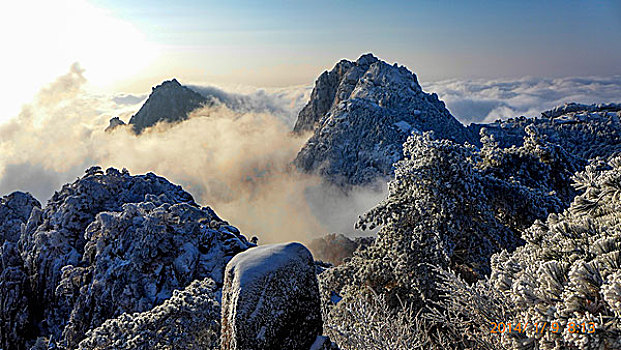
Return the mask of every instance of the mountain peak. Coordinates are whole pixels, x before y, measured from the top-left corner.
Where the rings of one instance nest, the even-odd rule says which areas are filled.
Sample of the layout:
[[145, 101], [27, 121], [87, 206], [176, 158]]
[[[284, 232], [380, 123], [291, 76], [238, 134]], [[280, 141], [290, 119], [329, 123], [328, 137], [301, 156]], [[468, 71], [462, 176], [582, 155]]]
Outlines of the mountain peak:
[[183, 88], [183, 87], [178, 81], [175, 77], [170, 80], [166, 80], [152, 88], [152, 92], [163, 89], [170, 88]]
[[[361, 55], [356, 61], [340, 60], [332, 70], [323, 72], [317, 80], [309, 102], [300, 112], [294, 128], [294, 132], [301, 133], [314, 130], [323, 116], [327, 114], [331, 109], [339, 106], [342, 101], [358, 98], [374, 101], [374, 103], [393, 104], [400, 103], [411, 104], [412, 99], [407, 97], [414, 95], [422, 91], [415, 75], [405, 67], [388, 64], [370, 53]], [[390, 100], [379, 96], [383, 94], [386, 97], [393, 96]]]
[[140, 134], [144, 129], [152, 126], [160, 122], [175, 123], [187, 119], [190, 112], [210, 102], [211, 100], [182, 85], [174, 78], [170, 80], [165, 81], [153, 88], [151, 93], [147, 100], [137, 113], [131, 117], [129, 124], [132, 125], [134, 132]]
[[376, 62], [380, 61], [378, 58], [371, 53], [367, 53], [360, 56], [356, 62], [357, 64], [362, 65], [370, 65]]
[[317, 80], [309, 102], [300, 112], [293, 131], [299, 133], [313, 131], [313, 135], [299, 153], [294, 162], [298, 169], [307, 172], [318, 173], [331, 182], [341, 185], [363, 185], [391, 175], [393, 163], [402, 158], [402, 145], [410, 134], [431, 131], [438, 137], [453, 140], [460, 143], [467, 142], [475, 144], [476, 140], [464, 126], [451, 115], [437, 95], [425, 93], [419, 84], [416, 75], [403, 66], [389, 64], [370, 54], [364, 54], [355, 62], [342, 60], [331, 70], [323, 73]]

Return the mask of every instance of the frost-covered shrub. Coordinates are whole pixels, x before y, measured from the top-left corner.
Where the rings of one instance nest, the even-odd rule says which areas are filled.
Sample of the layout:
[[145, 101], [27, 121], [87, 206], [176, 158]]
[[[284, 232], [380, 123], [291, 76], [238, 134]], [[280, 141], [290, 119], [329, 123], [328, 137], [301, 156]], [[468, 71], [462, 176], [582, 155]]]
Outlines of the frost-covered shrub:
[[99, 326], [108, 319], [118, 317], [124, 313], [145, 312], [165, 302], [174, 292], [187, 286], [193, 281], [210, 277], [220, 289], [225, 264], [237, 253], [253, 246], [237, 229], [218, 217], [210, 207], [201, 207], [181, 187], [153, 174], [132, 176], [125, 170], [108, 169], [104, 172], [100, 167], [92, 167], [80, 178], [55, 193], [44, 208], [24, 194], [11, 195], [0, 200], [0, 228], [5, 228], [2, 237], [14, 241], [20, 232], [19, 242], [5, 242], [0, 248], [0, 348], [22, 350], [33, 346], [74, 349], [87, 331]]
[[546, 135], [549, 141], [560, 146], [574, 156], [580, 159], [582, 166], [586, 166], [589, 160], [599, 157], [606, 159], [621, 152], [621, 104], [585, 105], [570, 103], [542, 113], [541, 117], [535, 118], [518, 117], [486, 124], [472, 124], [467, 128], [477, 135], [482, 128], [486, 128], [490, 134], [494, 135], [499, 144], [503, 148], [522, 145], [526, 130], [530, 126], [534, 126], [542, 134]]
[[21, 227], [28, 219], [33, 208], [40, 208], [40, 203], [28, 193], [16, 192], [0, 198], [0, 348], [22, 350], [24, 339], [28, 336], [31, 319], [31, 311], [29, 305], [30, 292], [27, 275], [24, 270], [23, 262], [16, 243], [21, 233]]
[[[527, 243], [512, 253], [502, 252], [492, 258], [492, 273], [488, 281], [482, 281], [473, 287], [461, 286], [458, 278], [446, 278], [443, 290], [451, 296], [442, 303], [443, 309], [458, 310], [462, 315], [462, 324], [484, 329], [492, 322], [518, 323], [532, 325], [523, 332], [514, 332], [501, 335], [483, 331], [478, 333], [463, 333], [469, 342], [475, 337], [486, 337], [491, 342], [501, 339], [504, 347], [514, 349], [621, 349], [621, 341], [621, 217], [621, 156], [613, 159], [606, 165], [600, 163], [590, 165], [575, 177], [576, 188], [584, 192], [574, 200], [570, 208], [560, 214], [551, 214], [545, 222], [538, 221], [522, 234]], [[476, 294], [480, 290], [487, 290], [496, 295], [497, 304], [485, 304], [486, 296]], [[553, 328], [537, 332], [533, 325], [538, 324], [540, 328], [545, 323], [550, 327], [557, 324], [556, 333]], [[483, 304], [479, 307], [463, 307], [478, 304]]]
[[121, 211], [124, 204], [145, 202], [164, 203], [187, 203], [195, 205], [193, 198], [179, 186], [171, 183], [164, 178], [151, 173], [145, 175], [131, 176], [127, 170], [120, 171], [110, 167], [104, 172], [98, 165], [88, 169], [85, 175], [72, 183], [63, 185], [62, 189], [56, 192], [43, 208], [34, 208], [22, 232], [19, 244], [20, 253], [23, 259], [25, 271], [29, 277], [31, 292], [30, 302], [33, 308], [33, 315], [39, 335], [46, 336], [52, 334], [53, 339], [59, 338], [66, 323], [71, 309], [71, 300], [57, 297], [56, 290], [62, 278], [62, 267], [69, 265], [78, 265], [86, 243], [85, 229], [95, 218], [98, 213], [110, 211]]
[[532, 125], [528, 125], [525, 129], [526, 134], [521, 145], [507, 148], [500, 148], [493, 134], [488, 134], [487, 129], [481, 129], [481, 141], [482, 145], [480, 153], [481, 159], [476, 166], [487, 179], [486, 184], [486, 192], [497, 194], [489, 196], [498, 218], [505, 223], [516, 229], [525, 229], [537, 219], [545, 218], [549, 213], [559, 212], [568, 207], [576, 194], [572, 186], [571, 176], [580, 169], [580, 163], [578, 159], [567, 152], [559, 145], [549, 142], [546, 135], [542, 133]]
[[[349, 303], [345, 307], [337, 311], [341, 314], [337, 317], [324, 317], [328, 320], [324, 324], [324, 332], [344, 350], [399, 349], [425, 349], [430, 343], [429, 338], [425, 337], [423, 329], [424, 325], [420, 324], [412, 307], [401, 304], [397, 312], [390, 307], [383, 296], [371, 291], [366, 295]], [[333, 321], [347, 318], [348, 322], [335, 322]]]
[[220, 314], [220, 304], [215, 300], [216, 285], [211, 279], [196, 280], [182, 291], [177, 290], [173, 293], [172, 297], [160, 305], [147, 312], [130, 314], [126, 313], [116, 318], [107, 320], [99, 327], [88, 332], [85, 339], [79, 343], [79, 349], [141, 350], [153, 349], [158, 350], [180, 349], [197, 350], [218, 349], [220, 326], [219, 322]]
[[84, 233], [87, 239], [81, 264], [65, 266], [62, 271], [62, 279], [56, 291], [57, 296], [71, 300], [72, 309], [69, 321], [63, 331], [63, 342], [70, 348], [74, 347], [82, 338], [87, 330], [97, 327], [107, 319], [128, 312], [144, 312], [160, 304], [171, 296], [174, 290], [188, 286], [193, 280], [208, 277], [221, 287], [226, 264], [235, 254], [250, 247], [250, 243], [233, 227], [220, 220], [210, 208], [201, 208], [185, 203], [171, 205], [167, 203], [158, 206], [150, 201], [137, 204], [125, 204], [122, 211], [117, 213], [100, 213]]
[[327, 271], [322, 277], [327, 288], [345, 297], [349, 294], [355, 295], [368, 286], [379, 293], [390, 293], [389, 302], [397, 294], [404, 300], [421, 302], [429, 298], [435, 298], [434, 278], [429, 266], [439, 266], [453, 269], [472, 282], [489, 273], [491, 255], [503, 249], [513, 250], [521, 242], [518, 229], [527, 224], [522, 221], [545, 217], [550, 209], [560, 207], [560, 201], [516, 181], [502, 179], [485, 170], [494, 165], [483, 165], [485, 159], [475, 147], [456, 143], [446, 140], [435, 140], [428, 134], [424, 136], [413, 136], [404, 145], [404, 159], [395, 164], [395, 178], [389, 184], [389, 197], [363, 216], [358, 223], [360, 228], [382, 226], [375, 243], [355, 255], [348, 263]]

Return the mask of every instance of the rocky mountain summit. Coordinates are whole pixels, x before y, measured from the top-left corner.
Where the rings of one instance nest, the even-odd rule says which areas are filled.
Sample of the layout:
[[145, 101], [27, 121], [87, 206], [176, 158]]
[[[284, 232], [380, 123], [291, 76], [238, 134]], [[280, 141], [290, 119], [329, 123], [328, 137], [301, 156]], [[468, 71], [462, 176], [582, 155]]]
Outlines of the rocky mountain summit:
[[165, 81], [153, 88], [151, 93], [147, 100], [136, 114], [132, 116], [129, 122], [135, 133], [140, 134], [145, 129], [163, 121], [171, 123], [178, 122], [187, 119], [189, 113], [194, 110], [206, 104], [214, 103], [212, 100], [180, 84], [175, 78], [169, 81]]
[[415, 75], [405, 67], [386, 63], [367, 53], [354, 62], [342, 60], [331, 71], [325, 72], [318, 78], [310, 100], [300, 113], [294, 128], [297, 133], [313, 131], [313, 135], [299, 153], [294, 161], [295, 166], [302, 171], [319, 174], [331, 182], [340, 185], [366, 185], [379, 178], [388, 178], [393, 172], [392, 164], [402, 157], [402, 145], [410, 134], [432, 131], [440, 138], [453, 140], [460, 143], [477, 141], [460, 122], [451, 115], [437, 95], [425, 93], [420, 86]]

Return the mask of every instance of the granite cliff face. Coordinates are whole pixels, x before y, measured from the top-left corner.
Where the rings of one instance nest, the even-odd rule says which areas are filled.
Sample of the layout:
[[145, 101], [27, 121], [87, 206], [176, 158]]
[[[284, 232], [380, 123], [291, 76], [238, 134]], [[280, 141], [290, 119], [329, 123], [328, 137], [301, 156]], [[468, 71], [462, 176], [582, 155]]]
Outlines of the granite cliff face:
[[319, 174], [330, 182], [343, 186], [368, 184], [379, 178], [388, 178], [393, 172], [392, 164], [402, 158], [402, 145], [410, 134], [433, 131], [437, 137], [461, 142], [477, 143], [465, 127], [451, 115], [437, 95], [425, 93], [420, 86], [415, 75], [403, 66], [390, 65], [367, 53], [354, 62], [342, 60], [330, 72], [325, 72], [318, 78], [309, 102], [299, 114], [293, 131], [299, 133], [313, 131], [313, 135], [299, 153], [293, 163], [301, 171]]
[[145, 129], [154, 125], [160, 122], [167, 122], [172, 123], [181, 121], [187, 119], [189, 113], [194, 110], [204, 105], [213, 103], [212, 99], [203, 96], [188, 88], [181, 85], [176, 79], [172, 79], [161, 84], [153, 88], [151, 93], [147, 100], [137, 113], [131, 117], [129, 123], [137, 134], [142, 133]]

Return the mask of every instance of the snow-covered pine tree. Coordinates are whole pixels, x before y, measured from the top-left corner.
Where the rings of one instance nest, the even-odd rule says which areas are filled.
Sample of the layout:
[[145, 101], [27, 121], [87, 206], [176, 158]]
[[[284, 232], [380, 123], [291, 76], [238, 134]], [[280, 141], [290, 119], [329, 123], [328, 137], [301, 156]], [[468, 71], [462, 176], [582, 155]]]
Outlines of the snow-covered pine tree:
[[[453, 337], [456, 343], [473, 345], [481, 342], [498, 349], [621, 349], [621, 157], [617, 156], [607, 164], [598, 162], [592, 164], [574, 177], [576, 190], [583, 191], [563, 213], [550, 215], [545, 222], [537, 221], [522, 234], [527, 244], [510, 253], [504, 251], [492, 257], [492, 273], [489, 280], [469, 286], [452, 273], [443, 272], [443, 293], [452, 296], [441, 303], [445, 319], [436, 312], [435, 322], [446, 323], [449, 318], [459, 332], [447, 332], [446, 337]], [[524, 331], [499, 334], [490, 333], [491, 322], [531, 324]], [[541, 326], [545, 323], [551, 328], [545, 331], [535, 331], [534, 323]]]
[[546, 141], [534, 127], [530, 127], [522, 145], [505, 149], [498, 148], [491, 137], [484, 141], [482, 149], [445, 140], [435, 140], [431, 134], [410, 137], [404, 145], [404, 159], [395, 164], [395, 177], [389, 184], [389, 196], [358, 221], [359, 228], [382, 226], [374, 243], [366, 249], [356, 252], [350, 261], [322, 273], [320, 278], [327, 306], [342, 296], [340, 303], [325, 308], [328, 324], [343, 326], [350, 330], [364, 325], [352, 325], [348, 310], [362, 298], [372, 302], [369, 290], [384, 297], [389, 306], [399, 313], [403, 303], [415, 313], [441, 299], [438, 283], [442, 280], [434, 270], [438, 267], [455, 273], [471, 283], [489, 274], [491, 255], [504, 249], [511, 251], [523, 243], [519, 233], [535, 220], [544, 218], [550, 213], [564, 209], [564, 200], [556, 194], [571, 196], [570, 192], [564, 190], [562, 183], [575, 168], [572, 159], [560, 147]]

